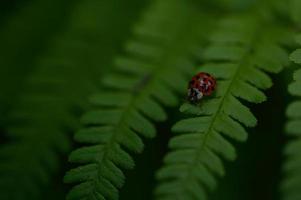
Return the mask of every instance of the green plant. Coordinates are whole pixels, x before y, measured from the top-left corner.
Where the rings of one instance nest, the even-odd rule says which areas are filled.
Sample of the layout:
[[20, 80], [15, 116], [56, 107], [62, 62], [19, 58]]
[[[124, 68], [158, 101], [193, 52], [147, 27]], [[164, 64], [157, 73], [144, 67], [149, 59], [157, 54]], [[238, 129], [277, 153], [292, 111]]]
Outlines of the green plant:
[[197, 106], [191, 106], [191, 104], [185, 104], [181, 107], [182, 111], [186, 111], [195, 117], [182, 120], [175, 124], [173, 131], [180, 134], [171, 139], [169, 146], [172, 150], [165, 158], [165, 164], [162, 169], [158, 172], [157, 177], [162, 182], [157, 189], [158, 199], [168, 199], [178, 197], [185, 199], [205, 199], [205, 188], [214, 189], [216, 185], [215, 175], [223, 176], [225, 172], [220, 157], [230, 161], [236, 158], [235, 148], [229, 143], [225, 137], [237, 140], [241, 142], [247, 140], [247, 134], [245, 129], [241, 124], [247, 127], [254, 127], [257, 122], [255, 117], [246, 106], [244, 106], [237, 98], [254, 103], [260, 103], [266, 100], [266, 96], [258, 89], [266, 89], [272, 86], [271, 80], [263, 70], [270, 72], [279, 72], [283, 66], [287, 64], [287, 56], [284, 50], [277, 46], [277, 42], [269, 39], [274, 29], [269, 26], [270, 22], [267, 22], [259, 17], [246, 15], [222, 20], [219, 30], [212, 34], [212, 42], [207, 48], [204, 53], [204, 59], [210, 62], [202, 66], [199, 71], [205, 71], [214, 75], [218, 80], [218, 88], [215, 97]]
[[[73, 188], [69, 194], [68, 199], [94, 198], [107, 199], [118, 199], [118, 190], [124, 182], [124, 175], [121, 169], [131, 169], [135, 164], [129, 152], [141, 152], [143, 148], [141, 137], [151, 138], [155, 136], [155, 127], [149, 120], [161, 121], [166, 119], [166, 114], [161, 105], [176, 106], [178, 101], [174, 93], [184, 89], [186, 79], [193, 69], [193, 62], [192, 50], [202, 41], [203, 33], [206, 29], [206, 24], [203, 20], [208, 17], [198, 13], [194, 6], [180, 1], [158, 1], [147, 13], [140, 25], [136, 29], [136, 37], [140, 38], [127, 43], [127, 55], [116, 59], [116, 72], [104, 78], [103, 83], [105, 89], [91, 98], [91, 102], [95, 105], [94, 109], [83, 116], [82, 121], [88, 127], [78, 132], [75, 136], [76, 141], [93, 145], [83, 147], [71, 153], [69, 160], [83, 165], [68, 172], [65, 178], [65, 182], [83, 182]], [[163, 20], [156, 17], [164, 16]]]
[[[30, 0], [22, 3], [16, 0], [7, 10], [3, 6], [0, 24], [0, 130], [1, 134], [0, 157], [0, 199], [63, 199], [66, 195], [69, 200], [162, 199], [197, 200], [214, 199], [213, 193], [217, 190], [226, 198], [219, 183], [221, 179], [229, 184], [237, 179], [231, 176], [223, 179], [229, 169], [241, 170], [228, 162], [241, 159], [241, 153], [249, 138], [276, 151], [280, 151], [284, 142], [274, 145], [248, 132], [267, 132], [271, 130], [270, 124], [275, 123], [280, 127], [270, 140], [282, 133], [282, 114], [276, 117], [271, 109], [256, 109], [274, 99], [282, 100], [280, 106], [272, 109], [282, 110], [290, 100], [289, 96], [283, 95], [282, 90], [287, 84], [290, 69], [301, 63], [300, 49], [291, 54], [291, 63], [288, 56], [295, 48], [294, 35], [300, 31], [301, 17], [301, 5], [299, 0], [152, 0], [147, 1], [133, 0], [99, 0], [56, 1]], [[289, 137], [293, 135], [285, 147], [286, 159], [277, 154], [279, 161], [272, 159], [267, 162], [266, 171], [272, 167], [278, 168], [284, 163], [283, 180], [277, 180], [281, 186], [282, 198], [276, 189], [267, 189], [263, 195], [251, 188], [248, 194], [231, 195], [231, 199], [300, 199], [301, 184], [299, 127], [300, 123], [300, 101], [288, 105], [287, 113], [289, 118], [286, 128]], [[203, 98], [199, 103], [193, 104], [184, 100], [189, 78], [200, 71], [208, 72], [217, 79], [217, 87], [212, 96]], [[294, 73], [295, 82], [288, 87], [291, 94], [300, 96], [300, 69]], [[267, 187], [259, 175], [248, 169], [247, 173], [257, 181], [251, 187]], [[125, 195], [119, 191], [124, 185], [131, 190], [138, 178], [139, 188], [133, 188], [135, 192]], [[260, 152], [253, 146], [246, 151], [256, 153], [255, 159], [261, 162]], [[147, 193], [142, 196], [135, 195], [141, 186]], [[155, 177], [150, 183], [142, 183], [145, 176]], [[276, 170], [275, 178], [281, 175], [280, 170]], [[139, 13], [142, 7], [146, 8], [140, 17]], [[153, 163], [152, 169], [148, 165], [149, 161]], [[246, 184], [242, 177], [240, 184]], [[253, 162], [250, 167], [257, 168]], [[179, 113], [176, 109], [181, 104]]]

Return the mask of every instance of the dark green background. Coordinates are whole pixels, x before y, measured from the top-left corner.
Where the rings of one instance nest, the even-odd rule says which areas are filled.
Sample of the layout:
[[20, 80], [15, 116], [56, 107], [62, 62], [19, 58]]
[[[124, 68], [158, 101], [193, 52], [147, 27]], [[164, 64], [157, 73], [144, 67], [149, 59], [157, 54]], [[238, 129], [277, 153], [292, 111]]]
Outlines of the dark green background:
[[[0, 145], [10, 141], [5, 135], [6, 127], [8, 123], [6, 117], [25, 88], [23, 83], [35, 68], [37, 59], [41, 56], [47, 54], [48, 49], [54, 38], [62, 34], [68, 25], [70, 14], [79, 0], [0, 0], [0, 7], [0, 140]], [[287, 70], [282, 73], [282, 78], [278, 76], [272, 89], [267, 92], [269, 101], [258, 106], [253, 106], [252, 110], [258, 119], [259, 123], [258, 127], [249, 131], [250, 133], [248, 142], [244, 144], [237, 144], [238, 158], [236, 162], [226, 164], [227, 174], [225, 178], [221, 180], [218, 190], [211, 196], [213, 200], [279, 200], [278, 185], [281, 175], [282, 149], [286, 141], [283, 131], [285, 105], [289, 98], [286, 92], [286, 86], [288, 81], [285, 77], [291, 73]], [[103, 44], [98, 53], [102, 74], [96, 74], [100, 77], [110, 69], [112, 58], [122, 52], [122, 47], [126, 40], [130, 38], [133, 25], [138, 21], [143, 11], [149, 4], [151, 0], [100, 0], [103, 4], [103, 9], [99, 11], [101, 16], [102, 33], [99, 37]], [[144, 153], [136, 156], [137, 162], [136, 169], [127, 172], [127, 181], [121, 192], [121, 199], [150, 199], [155, 182], [153, 173], [162, 163], [162, 159], [167, 150], [167, 141], [171, 137], [170, 128], [180, 117], [180, 113], [176, 110], [168, 110], [172, 117], [166, 122], [158, 125], [158, 137], [151, 141], [147, 141]], [[66, 161], [68, 155], [62, 155], [61, 160], [64, 165], [60, 168], [61, 173], [55, 178], [51, 188], [44, 192], [46, 199], [63, 199], [68, 187], [62, 184], [62, 177], [66, 170], [70, 168]], [[243, 1], [231, 0], [218, 0], [219, 9], [223, 9], [240, 12], [256, 1], [254, 0]], [[22, 13], [23, 8], [35, 3], [38, 7], [26, 14]], [[212, 3], [208, 1], [209, 9]]]

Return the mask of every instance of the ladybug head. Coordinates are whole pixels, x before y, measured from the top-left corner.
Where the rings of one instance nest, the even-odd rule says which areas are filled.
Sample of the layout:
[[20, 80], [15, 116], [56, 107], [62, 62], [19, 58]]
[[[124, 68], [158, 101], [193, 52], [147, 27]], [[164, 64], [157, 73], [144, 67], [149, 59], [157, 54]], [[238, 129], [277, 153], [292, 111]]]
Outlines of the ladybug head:
[[188, 101], [192, 103], [196, 103], [200, 101], [202, 99], [203, 95], [203, 93], [197, 89], [195, 88], [189, 88], [188, 91], [187, 97]]

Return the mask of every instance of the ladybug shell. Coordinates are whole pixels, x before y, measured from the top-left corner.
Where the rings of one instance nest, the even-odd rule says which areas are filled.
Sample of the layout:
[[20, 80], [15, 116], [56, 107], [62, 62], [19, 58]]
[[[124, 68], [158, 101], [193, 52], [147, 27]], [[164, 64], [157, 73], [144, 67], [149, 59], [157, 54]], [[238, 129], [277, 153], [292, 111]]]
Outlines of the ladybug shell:
[[194, 76], [193, 76], [191, 80], [188, 85], [188, 100], [192, 102], [196, 102], [200, 100], [203, 96], [210, 96], [215, 89], [216, 85], [216, 81], [214, 77], [213, 78], [210, 74], [203, 72], [201, 72]]

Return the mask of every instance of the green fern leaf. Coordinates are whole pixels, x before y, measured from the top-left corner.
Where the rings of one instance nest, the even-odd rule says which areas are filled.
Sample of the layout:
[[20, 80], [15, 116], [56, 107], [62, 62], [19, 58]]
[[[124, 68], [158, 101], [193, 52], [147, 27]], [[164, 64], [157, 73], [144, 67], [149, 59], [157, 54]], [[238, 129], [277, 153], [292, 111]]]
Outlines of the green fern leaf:
[[143, 149], [142, 137], [149, 138], [155, 137], [156, 131], [153, 121], [161, 121], [166, 119], [166, 114], [161, 105], [174, 106], [178, 103], [177, 92], [185, 91], [186, 79], [193, 69], [193, 51], [202, 44], [204, 36], [208, 30], [210, 20], [198, 12], [194, 5], [189, 2], [169, 0], [170, 1], [156, 1], [150, 8], [141, 22], [135, 30], [136, 39], [129, 42], [126, 46], [127, 55], [116, 59], [115, 66], [115, 73], [109, 75], [103, 79], [103, 91], [90, 98], [94, 108], [83, 116], [82, 122], [87, 127], [75, 134], [75, 141], [88, 145], [72, 152], [69, 160], [82, 165], [66, 173], [65, 182], [70, 183], [78, 183], [70, 192], [67, 199], [118, 199], [118, 189], [123, 185], [125, 178], [123, 170], [134, 168], [134, 162], [131, 153], [140, 153]]
[[204, 101], [198, 106], [185, 103], [181, 107], [180, 111], [193, 115], [193, 117], [182, 120], [175, 124], [172, 129], [177, 135], [170, 140], [169, 146], [171, 150], [164, 159], [164, 165], [156, 174], [159, 184], [155, 191], [157, 199], [179, 199], [183, 200], [192, 199], [206, 199], [207, 191], [211, 191], [216, 188], [217, 182], [217, 177], [221, 177], [225, 174], [222, 159], [231, 161], [235, 159], [237, 155], [234, 147], [228, 139], [232, 139], [241, 142], [247, 141], [247, 133], [244, 127], [254, 127], [257, 122], [256, 118], [251, 112], [249, 108], [241, 103], [240, 99], [253, 103], [260, 103], [266, 100], [266, 96], [261, 90], [271, 87], [272, 83], [271, 79], [265, 72], [279, 72], [288, 61], [286, 52], [278, 46], [277, 42], [272, 40], [269, 36], [273, 32], [271, 28], [265, 20], [258, 17], [248, 16], [236, 16], [223, 19], [217, 31], [212, 35], [211, 43], [205, 51], [202, 58], [208, 62], [198, 70], [210, 73], [218, 79], [217, 84], [217, 90], [212, 98]]
[[[36, 60], [35, 69], [26, 80], [26, 84], [21, 87], [25, 89], [21, 94], [18, 101], [8, 116], [9, 122], [6, 128], [8, 141], [0, 147], [0, 156], [1, 160], [0, 169], [0, 199], [5, 200], [30, 199], [41, 199], [41, 192], [50, 188], [53, 178], [57, 176], [61, 163], [60, 158], [67, 155], [70, 150], [70, 133], [77, 129], [79, 123], [78, 119], [80, 114], [87, 108], [87, 101], [85, 97], [95, 91], [95, 86], [101, 73], [106, 72], [107, 68], [98, 65], [106, 66], [111, 62], [111, 58], [119, 48], [121, 42], [127, 37], [130, 24], [138, 13], [139, 9], [135, 9], [129, 18], [125, 17], [128, 10], [123, 5], [131, 7], [129, 2], [118, 1], [120, 5], [117, 10], [116, 1], [109, 0], [105, 1], [84, 0], [77, 2], [71, 13], [66, 13], [69, 18], [64, 30], [52, 40], [45, 53]], [[120, 17], [124, 17], [124, 21], [120, 21]], [[116, 15], [112, 10], [118, 11]], [[106, 21], [105, 18], [111, 19]]]
[[[284, 168], [285, 178], [282, 183], [281, 187], [283, 195], [283, 200], [296, 200], [300, 199], [301, 195], [300, 185], [301, 183], [301, 172], [300, 168], [301, 160], [300, 154], [301, 150], [301, 117], [301, 103], [300, 99], [293, 102], [288, 106], [287, 111], [287, 115], [289, 119], [286, 125], [286, 131], [289, 137], [293, 137], [286, 146], [284, 152], [287, 158], [283, 168]], [[300, 97], [301, 95], [301, 70], [299, 69], [294, 72], [294, 82], [290, 84], [288, 89], [290, 93], [295, 96]], [[298, 49], [292, 53], [290, 57], [291, 60], [296, 63], [301, 64], [301, 49]], [[301, 35], [299, 35], [297, 41], [301, 45], [300, 39]]]

